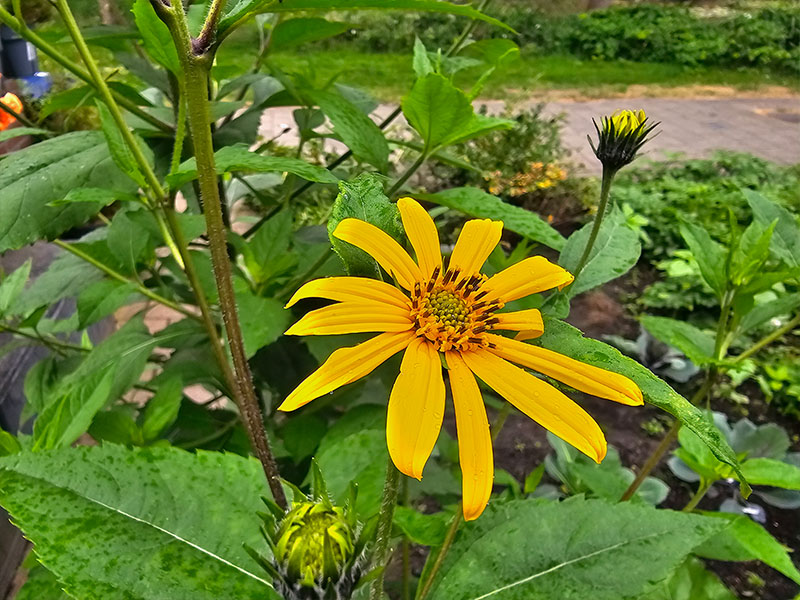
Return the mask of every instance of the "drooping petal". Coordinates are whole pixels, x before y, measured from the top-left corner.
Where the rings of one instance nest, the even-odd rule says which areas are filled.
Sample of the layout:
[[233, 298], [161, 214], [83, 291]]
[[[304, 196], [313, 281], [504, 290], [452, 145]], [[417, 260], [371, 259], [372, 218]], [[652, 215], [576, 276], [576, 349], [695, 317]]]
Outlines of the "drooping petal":
[[488, 339], [496, 346], [488, 351], [505, 359], [553, 378], [582, 392], [628, 405], [634, 406], [643, 404], [642, 392], [634, 382], [625, 376], [591, 365], [586, 364], [553, 351], [496, 335], [489, 334]]
[[458, 268], [462, 275], [468, 277], [478, 273], [488, 257], [500, 241], [503, 225], [502, 221], [482, 220], [468, 220], [464, 225], [453, 250], [450, 261], [450, 268]]
[[288, 335], [329, 335], [371, 332], [397, 332], [409, 330], [413, 325], [408, 308], [401, 308], [381, 303], [351, 302], [343, 302], [311, 311], [304, 316], [284, 333]]
[[310, 281], [299, 288], [286, 305], [285, 308], [289, 308], [302, 299], [313, 298], [321, 298], [338, 301], [375, 301], [402, 308], [408, 308], [410, 304], [409, 299], [399, 290], [390, 284], [380, 281], [363, 277], [330, 277]]
[[284, 411], [291, 411], [301, 407], [313, 400], [368, 374], [386, 360], [404, 348], [414, 337], [414, 333], [409, 331], [398, 333], [384, 333], [355, 346], [336, 349], [323, 364], [300, 384], [284, 401], [278, 409]]
[[420, 269], [398, 242], [388, 234], [379, 228], [367, 222], [358, 219], [348, 218], [340, 222], [333, 233], [334, 237], [352, 244], [368, 253], [405, 289], [413, 289], [414, 283], [422, 279]]
[[425, 209], [417, 202], [410, 198], [400, 198], [397, 203], [406, 233], [416, 254], [418, 264], [424, 278], [429, 278], [436, 267], [442, 265], [442, 259], [438, 232], [433, 220]]
[[390, 455], [398, 470], [411, 477], [421, 479], [424, 467], [440, 433], [445, 405], [445, 391], [438, 351], [424, 338], [416, 338], [408, 345], [402, 361], [400, 374], [394, 384], [389, 401], [387, 420], [387, 443]]
[[492, 443], [488, 420], [480, 390], [471, 371], [457, 352], [447, 352], [446, 356], [449, 377], [455, 409], [460, 465], [462, 472], [462, 501], [465, 520], [475, 520], [483, 511], [491, 495], [493, 480], [493, 456]]
[[492, 325], [492, 329], [510, 330], [520, 332], [515, 339], [530, 339], [541, 336], [544, 331], [544, 326], [541, 313], [538, 309], [529, 309], [525, 310], [501, 313], [496, 313], [491, 317], [498, 321]]
[[540, 379], [483, 349], [475, 351], [462, 353], [463, 358], [469, 368], [490, 387], [529, 417], [597, 462], [601, 462], [605, 455], [607, 447], [605, 437], [596, 422], [584, 410], [562, 393]]
[[552, 263], [542, 256], [533, 256], [525, 259], [507, 268], [488, 279], [480, 288], [481, 291], [489, 291], [485, 297], [487, 301], [498, 299], [504, 302], [509, 302], [536, 293], [557, 287], [561, 288], [573, 281], [574, 277], [568, 272], [559, 266]]

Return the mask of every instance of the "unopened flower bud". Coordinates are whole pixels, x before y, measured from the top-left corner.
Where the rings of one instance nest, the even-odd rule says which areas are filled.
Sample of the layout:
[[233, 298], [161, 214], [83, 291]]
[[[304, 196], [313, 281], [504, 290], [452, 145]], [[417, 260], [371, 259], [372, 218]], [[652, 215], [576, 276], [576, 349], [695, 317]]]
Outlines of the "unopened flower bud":
[[634, 160], [642, 146], [651, 138], [647, 136], [657, 127], [658, 123], [650, 125], [644, 110], [633, 111], [627, 110], [620, 110], [609, 116], [603, 117], [600, 126], [593, 120], [598, 136], [597, 146], [589, 136], [587, 136], [593, 151], [602, 164], [605, 170], [614, 173]]

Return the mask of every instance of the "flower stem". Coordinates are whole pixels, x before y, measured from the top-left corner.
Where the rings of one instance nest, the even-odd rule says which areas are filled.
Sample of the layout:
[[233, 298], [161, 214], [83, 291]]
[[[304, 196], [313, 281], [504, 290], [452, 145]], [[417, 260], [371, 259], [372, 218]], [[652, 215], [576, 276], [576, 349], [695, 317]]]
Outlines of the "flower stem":
[[193, 43], [196, 54], [203, 54], [208, 50], [215, 37], [220, 19], [221, 19], [223, 10], [227, 0], [213, 0], [201, 31], [197, 39]]
[[287, 505], [279, 474], [265, 430], [262, 412], [253, 387], [252, 378], [244, 346], [233, 284], [217, 177], [211, 128], [208, 81], [213, 56], [209, 54], [196, 55], [182, 4], [176, 2], [172, 7], [160, 6], [158, 12], [167, 23], [176, 45], [183, 69], [188, 118], [197, 164], [199, 186], [203, 203], [215, 280], [219, 294], [219, 301], [231, 354], [235, 379], [232, 391], [242, 416], [242, 420], [254, 451], [261, 463], [276, 503], [284, 509]]
[[777, 329], [760, 340], [756, 342], [746, 350], [734, 358], [734, 362], [739, 362], [745, 360], [771, 343], [800, 326], [800, 312], [791, 319], [791, 320], [781, 327]]
[[691, 512], [699, 503], [703, 499], [713, 483], [701, 480], [695, 493], [686, 505], [682, 510], [682, 512]]
[[405, 183], [424, 163], [428, 156], [424, 151], [417, 159], [395, 182], [387, 193], [387, 196], [391, 197], [399, 191]]
[[390, 457], [388, 463], [377, 527], [375, 551], [373, 557], [373, 566], [382, 569], [373, 581], [370, 589], [369, 600], [380, 600], [382, 596], [386, 562], [388, 558], [388, 552], [391, 535], [394, 512], [398, 497], [400, 473], [394, 465]]
[[590, 258], [594, 245], [596, 241], [609, 203], [611, 186], [617, 172], [608, 169], [604, 169], [602, 179], [600, 198], [600, 202], [590, 235], [589, 239], [573, 275], [576, 280]]
[[[32, 43], [38, 49], [84, 82], [96, 87], [91, 75], [79, 65], [68, 58], [60, 51], [50, 44], [27, 26], [22, 20], [15, 17], [0, 5], [0, 21], [6, 25], [28, 42]], [[170, 126], [143, 110], [132, 101], [111, 90], [119, 104], [132, 114], [145, 121], [164, 132], [169, 133], [173, 130]]]
[[441, 547], [431, 568], [428, 572], [424, 583], [420, 582], [420, 586], [415, 600], [423, 600], [428, 594], [450, 548], [454, 540], [460, 526], [463, 520], [463, 507], [459, 504], [458, 508], [452, 518]]

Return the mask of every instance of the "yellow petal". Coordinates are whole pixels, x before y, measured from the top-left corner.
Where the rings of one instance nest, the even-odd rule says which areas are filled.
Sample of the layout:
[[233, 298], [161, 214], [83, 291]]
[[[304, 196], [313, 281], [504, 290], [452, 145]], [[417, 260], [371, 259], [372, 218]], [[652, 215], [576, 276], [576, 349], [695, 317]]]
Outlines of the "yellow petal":
[[392, 461], [401, 472], [411, 477], [421, 479], [424, 466], [433, 449], [440, 432], [445, 405], [445, 391], [438, 351], [425, 338], [417, 338], [408, 345], [402, 361], [400, 374], [395, 382], [390, 396], [387, 419], [387, 443]]
[[328, 335], [371, 332], [397, 332], [409, 330], [413, 325], [408, 308], [400, 308], [380, 303], [350, 302], [344, 302], [311, 311], [286, 331], [286, 335]]
[[536, 293], [557, 287], [561, 288], [572, 282], [574, 278], [569, 272], [540, 256], [527, 258], [507, 268], [490, 278], [481, 286], [480, 290], [490, 292], [484, 297], [487, 301], [498, 299], [504, 302], [509, 302]]
[[386, 360], [404, 348], [416, 336], [411, 332], [384, 333], [358, 345], [338, 349], [332, 353], [326, 362], [304, 380], [285, 400], [278, 409], [284, 411], [291, 411], [301, 407], [313, 400], [368, 374]]
[[475, 520], [483, 511], [491, 495], [493, 480], [493, 456], [491, 435], [482, 396], [474, 377], [458, 352], [447, 352], [446, 356], [449, 378], [455, 409], [460, 465], [462, 472], [462, 501], [465, 520]]
[[485, 350], [461, 353], [463, 358], [469, 368], [490, 387], [529, 417], [597, 462], [601, 462], [605, 455], [607, 447], [605, 437], [596, 422], [579, 406], [559, 391], [540, 379]]
[[367, 222], [357, 219], [349, 218], [340, 222], [333, 234], [337, 238], [352, 244], [368, 253], [403, 287], [407, 289], [413, 289], [414, 283], [422, 279], [420, 269], [398, 242], [388, 234], [379, 228]]
[[321, 298], [338, 301], [375, 301], [402, 308], [408, 308], [410, 304], [409, 300], [400, 290], [389, 284], [378, 280], [361, 277], [329, 277], [310, 281], [299, 288], [286, 305], [287, 309], [303, 299], [312, 298]]
[[450, 268], [458, 268], [463, 276], [468, 277], [478, 273], [488, 257], [500, 241], [503, 225], [501, 221], [487, 220], [470, 220], [465, 223], [456, 243], [450, 259]]
[[553, 351], [490, 334], [487, 338], [496, 346], [489, 351], [507, 360], [534, 370], [566, 384], [580, 391], [596, 396], [632, 406], [643, 404], [642, 392], [634, 382], [625, 376], [591, 365], [586, 364]]
[[492, 326], [493, 329], [509, 330], [520, 332], [515, 339], [530, 339], [541, 336], [544, 331], [544, 326], [541, 313], [538, 309], [529, 309], [527, 310], [517, 311], [502, 313], [496, 313], [491, 317], [498, 320]]
[[421, 205], [411, 198], [400, 198], [397, 203], [406, 233], [416, 254], [418, 264], [424, 278], [429, 278], [435, 268], [442, 265], [442, 258], [440, 248], [440, 243], [437, 230], [433, 220], [428, 213]]

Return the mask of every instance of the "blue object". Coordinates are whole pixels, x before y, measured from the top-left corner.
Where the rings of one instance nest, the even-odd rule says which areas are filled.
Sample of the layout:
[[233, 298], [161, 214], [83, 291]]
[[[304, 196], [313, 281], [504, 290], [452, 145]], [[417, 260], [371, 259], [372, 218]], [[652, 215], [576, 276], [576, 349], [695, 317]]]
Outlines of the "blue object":
[[22, 90], [24, 95], [33, 98], [38, 99], [48, 94], [52, 88], [52, 78], [50, 74], [46, 72], [37, 72], [33, 75], [28, 77], [21, 77], [17, 80], [21, 83]]

